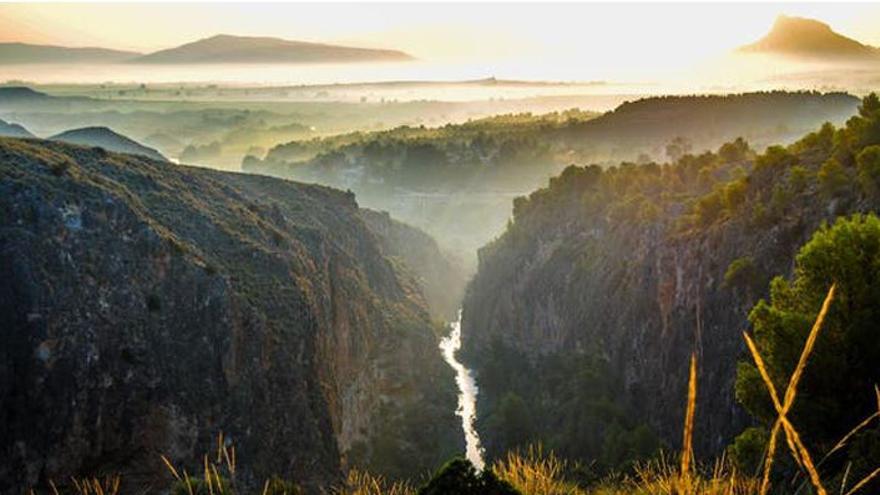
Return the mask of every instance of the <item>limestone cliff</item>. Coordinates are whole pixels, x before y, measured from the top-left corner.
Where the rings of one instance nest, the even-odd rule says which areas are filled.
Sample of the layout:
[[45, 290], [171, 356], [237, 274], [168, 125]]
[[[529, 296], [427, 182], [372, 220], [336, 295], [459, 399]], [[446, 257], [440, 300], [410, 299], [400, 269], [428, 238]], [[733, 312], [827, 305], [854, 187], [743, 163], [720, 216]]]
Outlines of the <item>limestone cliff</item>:
[[463, 444], [454, 413], [455, 395], [452, 374], [436, 352], [437, 338], [415, 281], [383, 256], [377, 236], [365, 226], [352, 194], [265, 177], [216, 172], [55, 142], [0, 139], [0, 339], [0, 492], [95, 472], [124, 472], [126, 483], [167, 484], [158, 455], [163, 454], [180, 463], [196, 463], [221, 430], [236, 444], [241, 476], [256, 482], [276, 474], [314, 488], [334, 483], [348, 465], [370, 466], [393, 475], [423, 472]]
[[461, 260], [442, 249], [431, 236], [419, 229], [395, 220], [386, 212], [380, 212], [368, 209], [361, 209], [362, 216], [367, 224], [377, 235], [386, 255], [400, 261], [414, 276], [422, 289], [427, 303], [434, 317], [441, 321], [451, 321], [456, 320], [468, 276]]

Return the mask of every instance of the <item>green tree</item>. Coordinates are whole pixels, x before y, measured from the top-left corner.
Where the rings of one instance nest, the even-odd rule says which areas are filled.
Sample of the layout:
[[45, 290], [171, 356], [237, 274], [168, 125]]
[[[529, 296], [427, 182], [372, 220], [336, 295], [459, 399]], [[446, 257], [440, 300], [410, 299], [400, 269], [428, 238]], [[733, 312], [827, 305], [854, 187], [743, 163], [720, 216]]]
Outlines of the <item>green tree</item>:
[[757, 288], [758, 283], [761, 279], [760, 272], [751, 256], [743, 256], [732, 261], [725, 272], [723, 286], [726, 288], [740, 288], [750, 293]]
[[766, 171], [775, 172], [779, 170], [783, 170], [787, 168], [792, 167], [798, 163], [798, 157], [782, 146], [770, 146], [765, 152], [756, 159], [755, 168], [755, 172]]
[[799, 193], [803, 192], [809, 184], [811, 179], [809, 171], [804, 167], [799, 165], [792, 168], [790, 172], [789, 181], [794, 192]]
[[864, 192], [869, 195], [876, 196], [880, 193], [880, 146], [876, 145], [872, 145], [865, 148], [858, 154], [856, 159], [858, 175], [858, 178]]
[[[837, 283], [837, 295], [823, 326], [800, 385], [790, 418], [809, 448], [821, 456], [828, 451], [859, 422], [877, 410], [874, 385], [880, 382], [880, 303], [880, 219], [873, 215], [856, 215], [850, 218], [841, 218], [833, 226], [820, 228], [796, 256], [794, 279], [789, 281], [777, 276], [771, 284], [770, 301], [759, 301], [750, 314], [756, 344], [765, 361], [771, 378], [780, 394], [784, 391], [827, 291], [832, 284]], [[736, 383], [736, 397], [764, 428], [777, 418], [757, 369], [750, 361], [739, 364]], [[864, 452], [850, 453], [849, 458], [857, 472], [875, 468], [880, 462], [880, 455], [868, 458]], [[826, 469], [842, 468], [844, 462], [825, 464]], [[749, 438], [740, 438], [736, 442], [745, 449]]]
[[829, 158], [820, 168], [817, 175], [821, 192], [828, 198], [833, 198], [848, 191], [849, 183], [849, 177], [843, 167], [838, 160], [834, 158]]
[[744, 161], [746, 159], [753, 153], [746, 141], [742, 137], [738, 137], [735, 141], [723, 144], [719, 149], [718, 154], [725, 163], [732, 163]]

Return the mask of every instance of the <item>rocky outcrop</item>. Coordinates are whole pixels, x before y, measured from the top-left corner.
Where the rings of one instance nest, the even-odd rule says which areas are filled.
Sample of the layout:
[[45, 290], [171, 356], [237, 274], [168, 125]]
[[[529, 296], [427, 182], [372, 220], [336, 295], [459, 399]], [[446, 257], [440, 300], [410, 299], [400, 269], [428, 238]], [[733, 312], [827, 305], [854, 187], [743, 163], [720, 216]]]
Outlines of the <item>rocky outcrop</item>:
[[337, 481], [347, 465], [369, 466], [393, 475], [424, 471], [464, 444], [456, 421], [453, 377], [436, 350], [438, 340], [415, 281], [387, 259], [376, 236], [364, 224], [352, 194], [265, 177], [216, 172], [54, 142], [0, 139], [0, 341], [0, 492], [83, 474], [122, 472], [126, 483], [160, 485], [168, 482], [158, 455], [183, 463], [197, 463], [221, 431], [236, 445], [240, 476], [255, 483], [276, 474], [317, 489]]
[[755, 43], [741, 47], [737, 50], [744, 53], [757, 53], [801, 58], [816, 62], [854, 61], [873, 62], [880, 60], [880, 50], [834, 32], [827, 24], [811, 19], [781, 15], [776, 20], [770, 32]]

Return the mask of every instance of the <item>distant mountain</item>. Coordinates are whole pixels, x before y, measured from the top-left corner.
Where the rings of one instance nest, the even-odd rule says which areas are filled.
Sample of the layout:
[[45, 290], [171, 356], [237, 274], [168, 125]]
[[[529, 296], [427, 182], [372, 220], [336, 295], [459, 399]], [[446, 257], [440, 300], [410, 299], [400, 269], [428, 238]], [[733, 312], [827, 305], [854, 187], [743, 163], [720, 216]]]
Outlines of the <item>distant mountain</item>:
[[0, 136], [5, 137], [28, 138], [32, 138], [36, 137], [25, 128], [18, 124], [10, 123], [0, 120]]
[[815, 20], [797, 17], [779, 16], [768, 34], [755, 43], [741, 47], [738, 51], [746, 53], [759, 53], [781, 55], [809, 59], [840, 60], [860, 60], [872, 59], [880, 61], [880, 49], [866, 45], [837, 33], [832, 30], [829, 25]]
[[141, 155], [155, 160], [168, 161], [165, 157], [156, 150], [143, 145], [106, 127], [87, 127], [63, 132], [49, 138], [51, 140], [87, 146], [97, 146], [113, 152]]
[[141, 53], [93, 47], [67, 47], [47, 45], [39, 45], [14, 42], [12, 43], [0, 43], [0, 64], [33, 64], [50, 63], [54, 64], [79, 63], [118, 63], [141, 55]]
[[304, 63], [406, 61], [414, 59], [409, 54], [394, 50], [369, 49], [296, 41], [267, 37], [250, 37], [226, 35], [218, 35], [173, 48], [160, 51], [132, 59], [131, 63], [158, 64], [212, 64], [235, 63]]

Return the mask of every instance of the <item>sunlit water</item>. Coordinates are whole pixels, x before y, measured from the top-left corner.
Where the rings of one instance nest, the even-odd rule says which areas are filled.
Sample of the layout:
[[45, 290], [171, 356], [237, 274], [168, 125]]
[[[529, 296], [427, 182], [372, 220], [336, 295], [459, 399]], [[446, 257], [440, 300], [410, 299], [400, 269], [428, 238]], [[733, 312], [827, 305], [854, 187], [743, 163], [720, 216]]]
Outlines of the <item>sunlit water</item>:
[[466, 457], [478, 470], [484, 467], [483, 453], [478, 434], [475, 428], [476, 410], [476, 402], [478, 390], [475, 380], [470, 370], [457, 360], [456, 353], [461, 348], [461, 312], [459, 312], [457, 321], [450, 323], [451, 330], [448, 336], [441, 340], [440, 347], [444, 358], [456, 373], [456, 383], [459, 391], [458, 398], [458, 407], [456, 413], [461, 419], [466, 442]]

